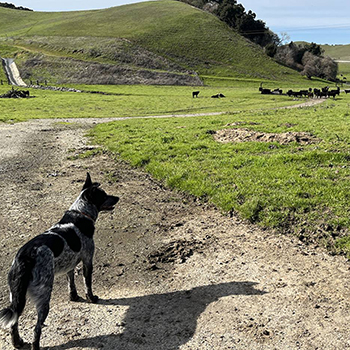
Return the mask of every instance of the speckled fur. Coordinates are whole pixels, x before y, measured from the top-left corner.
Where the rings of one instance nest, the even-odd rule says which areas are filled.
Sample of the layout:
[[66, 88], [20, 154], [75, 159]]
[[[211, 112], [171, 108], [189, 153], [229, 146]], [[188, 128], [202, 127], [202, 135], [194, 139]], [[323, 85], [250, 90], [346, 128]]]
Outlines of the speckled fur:
[[90, 175], [88, 174], [82, 191], [76, 200], [58, 223], [45, 232], [35, 237], [24, 245], [18, 252], [14, 260], [8, 276], [8, 282], [10, 289], [10, 299], [11, 305], [7, 308], [0, 311], [0, 325], [4, 327], [10, 327], [11, 331], [12, 342], [15, 348], [21, 348], [24, 344], [18, 333], [18, 320], [22, 313], [26, 303], [27, 293], [36, 306], [38, 318], [34, 333], [34, 340], [32, 344], [32, 350], [40, 350], [39, 344], [43, 324], [49, 312], [49, 306], [55, 274], [67, 273], [70, 299], [74, 301], [79, 299], [74, 281], [74, 268], [82, 261], [87, 301], [97, 303], [98, 297], [93, 294], [91, 285], [92, 279], [94, 247], [93, 235], [95, 229], [94, 224], [100, 211], [111, 210], [118, 201], [118, 197], [108, 195], [100, 188], [98, 183], [92, 183]]

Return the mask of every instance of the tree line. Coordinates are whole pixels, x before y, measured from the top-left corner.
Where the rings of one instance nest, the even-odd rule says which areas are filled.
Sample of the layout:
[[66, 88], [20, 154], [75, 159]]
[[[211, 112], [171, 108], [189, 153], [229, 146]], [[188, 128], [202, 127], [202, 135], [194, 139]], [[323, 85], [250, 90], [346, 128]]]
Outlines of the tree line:
[[11, 3], [6, 3], [0, 2], [0, 7], [8, 8], [12, 9], [21, 10], [30, 11], [34, 11], [31, 9], [20, 6], [18, 7]]
[[246, 11], [243, 5], [234, 0], [179, 0], [193, 6], [202, 9], [215, 15], [234, 29], [240, 34], [256, 44], [262, 47], [267, 55], [273, 58], [278, 62], [291, 68], [298, 70], [301, 74], [306, 76], [310, 79], [314, 77], [324, 78], [330, 80], [336, 80], [338, 68], [337, 63], [329, 57], [323, 57], [323, 52], [320, 46], [314, 43], [296, 44], [292, 42], [287, 45], [283, 45], [281, 38], [267, 27], [265, 22], [256, 18], [256, 14], [250, 10]]
[[334, 60], [329, 57], [323, 57], [324, 52], [320, 46], [314, 43], [309, 44], [309, 43], [298, 44], [291, 42], [287, 45], [278, 46], [274, 57], [277, 61], [297, 70], [303, 75], [310, 79], [313, 77], [317, 77], [333, 81], [337, 81], [338, 65]]

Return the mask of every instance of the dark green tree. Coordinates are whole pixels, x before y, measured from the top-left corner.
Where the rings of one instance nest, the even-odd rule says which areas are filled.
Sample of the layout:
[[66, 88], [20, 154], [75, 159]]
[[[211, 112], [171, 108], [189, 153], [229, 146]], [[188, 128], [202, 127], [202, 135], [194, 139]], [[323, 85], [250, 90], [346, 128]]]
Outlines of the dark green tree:
[[6, 3], [0, 2], [0, 7], [8, 8], [18, 10], [32, 11], [34, 10], [31, 10], [31, 9], [20, 6], [18, 7], [11, 3], [4, 2]]
[[244, 15], [245, 10], [243, 6], [241, 4], [237, 4], [237, 0], [223, 0], [219, 5], [218, 10], [217, 8], [216, 14], [222, 21], [226, 22], [229, 26], [238, 30], [240, 18]]
[[317, 44], [312, 42], [313, 43], [307, 44], [309, 43], [305, 44], [305, 50], [309, 52], [316, 56], [322, 56], [324, 52], [324, 51], [321, 47], [321, 46]]

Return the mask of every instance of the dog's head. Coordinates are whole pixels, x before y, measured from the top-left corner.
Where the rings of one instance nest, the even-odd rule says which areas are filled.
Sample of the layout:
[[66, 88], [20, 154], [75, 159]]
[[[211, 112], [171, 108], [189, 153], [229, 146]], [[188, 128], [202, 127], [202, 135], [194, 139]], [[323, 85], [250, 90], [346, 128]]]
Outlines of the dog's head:
[[98, 212], [103, 211], [110, 211], [114, 209], [115, 204], [119, 201], [119, 197], [108, 195], [104, 190], [100, 188], [100, 184], [96, 182], [92, 182], [89, 172], [87, 176], [83, 187], [82, 194], [83, 199], [90, 204], [95, 206]]

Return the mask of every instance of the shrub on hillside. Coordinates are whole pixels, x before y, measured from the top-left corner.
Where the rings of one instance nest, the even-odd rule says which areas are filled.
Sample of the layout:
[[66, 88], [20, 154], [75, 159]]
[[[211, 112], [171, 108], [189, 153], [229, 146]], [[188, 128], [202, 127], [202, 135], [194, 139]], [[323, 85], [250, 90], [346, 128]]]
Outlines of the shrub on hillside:
[[325, 79], [335, 81], [337, 76], [338, 66], [336, 62], [329, 57], [322, 57], [323, 52], [320, 46], [314, 43], [308, 44], [301, 44], [299, 45], [292, 42], [290, 44], [278, 47], [274, 58], [279, 62], [291, 68], [298, 70], [303, 75], [309, 78], [316, 77]]

